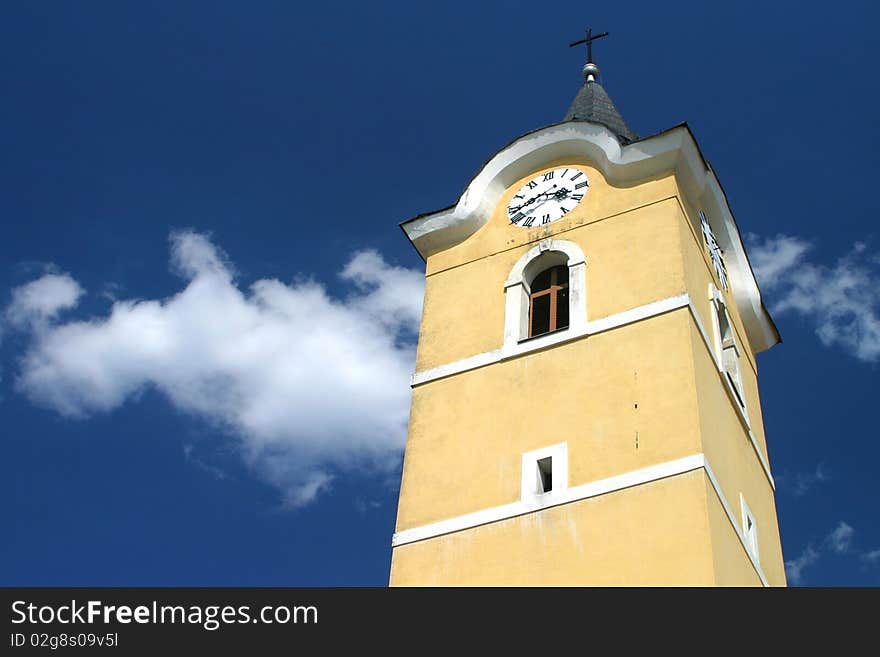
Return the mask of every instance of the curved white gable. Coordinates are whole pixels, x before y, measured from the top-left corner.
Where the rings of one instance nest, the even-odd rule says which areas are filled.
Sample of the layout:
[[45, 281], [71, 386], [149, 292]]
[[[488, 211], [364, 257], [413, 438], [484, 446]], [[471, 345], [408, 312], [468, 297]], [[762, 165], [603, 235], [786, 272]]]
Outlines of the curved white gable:
[[723, 191], [714, 173], [702, 156], [693, 135], [685, 124], [623, 147], [605, 126], [586, 122], [563, 122], [529, 133], [517, 139], [493, 156], [471, 181], [457, 203], [452, 207], [420, 216], [403, 223], [402, 227], [420, 254], [425, 258], [462, 242], [487, 222], [504, 191], [524, 176], [562, 157], [570, 156], [587, 157], [612, 184], [633, 182], [673, 170], [683, 191], [704, 209], [719, 245], [723, 249], [732, 289], [751, 344], [756, 352], [763, 351], [780, 341], [778, 331], [762, 303], [759, 290], [744, 250], [739, 232]]

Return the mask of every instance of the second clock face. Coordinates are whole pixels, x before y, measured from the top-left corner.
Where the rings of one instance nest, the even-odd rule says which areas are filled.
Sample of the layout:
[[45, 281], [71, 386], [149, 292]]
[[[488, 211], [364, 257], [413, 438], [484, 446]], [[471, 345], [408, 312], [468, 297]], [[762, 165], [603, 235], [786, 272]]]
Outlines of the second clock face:
[[510, 200], [507, 210], [509, 220], [512, 224], [523, 227], [534, 227], [548, 224], [561, 218], [580, 203], [589, 188], [589, 184], [585, 173], [578, 169], [569, 167], [556, 169], [541, 174], [524, 184]]

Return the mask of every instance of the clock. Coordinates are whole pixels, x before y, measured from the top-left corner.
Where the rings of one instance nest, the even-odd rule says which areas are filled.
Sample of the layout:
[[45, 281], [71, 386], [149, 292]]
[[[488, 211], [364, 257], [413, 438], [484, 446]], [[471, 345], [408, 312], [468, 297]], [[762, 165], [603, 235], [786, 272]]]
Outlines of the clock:
[[703, 211], [699, 209], [699, 216], [704, 240], [714, 268], [722, 287], [726, 290], [728, 289], [728, 284], [726, 267], [723, 258], [723, 253], [719, 246], [706, 217]]
[[555, 169], [538, 175], [524, 184], [510, 200], [507, 210], [510, 223], [522, 227], [534, 227], [548, 224], [561, 218], [576, 207], [583, 199], [590, 186], [585, 172], [575, 168], [568, 167]]

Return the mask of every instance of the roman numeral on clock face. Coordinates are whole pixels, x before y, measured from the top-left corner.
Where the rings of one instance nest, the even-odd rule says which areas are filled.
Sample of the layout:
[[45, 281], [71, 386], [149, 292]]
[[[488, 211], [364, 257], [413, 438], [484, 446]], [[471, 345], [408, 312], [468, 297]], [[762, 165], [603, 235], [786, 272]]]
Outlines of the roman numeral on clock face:
[[559, 220], [573, 210], [583, 201], [589, 186], [588, 173], [576, 167], [580, 165], [558, 167], [538, 173], [532, 173], [532, 180], [526, 180], [513, 196], [509, 197], [507, 205], [507, 215], [510, 225], [528, 228], [540, 226], [544, 227]]

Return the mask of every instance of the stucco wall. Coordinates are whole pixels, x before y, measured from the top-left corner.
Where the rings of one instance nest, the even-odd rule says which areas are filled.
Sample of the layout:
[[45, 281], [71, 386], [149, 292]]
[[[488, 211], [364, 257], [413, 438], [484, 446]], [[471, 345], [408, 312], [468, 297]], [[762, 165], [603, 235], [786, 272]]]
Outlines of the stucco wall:
[[391, 572], [391, 584], [395, 586], [422, 585], [546, 585], [553, 586], [686, 585], [699, 586], [715, 584], [704, 476], [700, 470], [693, 472], [487, 525], [395, 548], [395, 557]]

